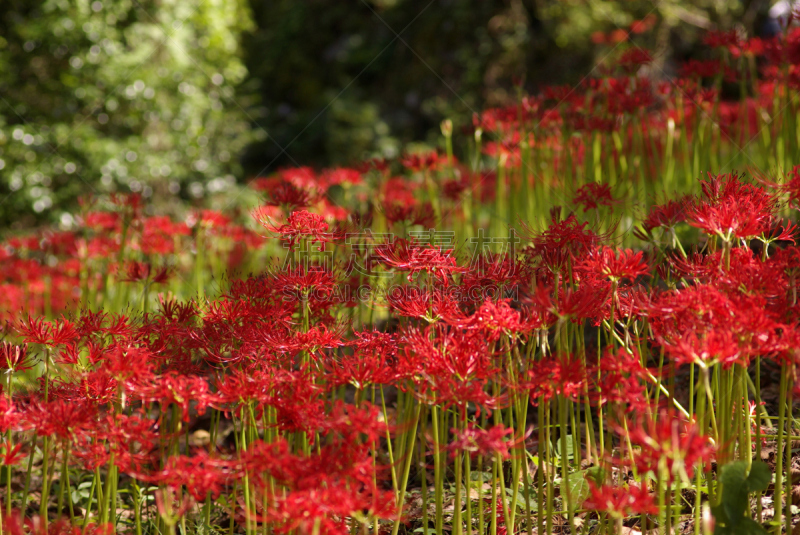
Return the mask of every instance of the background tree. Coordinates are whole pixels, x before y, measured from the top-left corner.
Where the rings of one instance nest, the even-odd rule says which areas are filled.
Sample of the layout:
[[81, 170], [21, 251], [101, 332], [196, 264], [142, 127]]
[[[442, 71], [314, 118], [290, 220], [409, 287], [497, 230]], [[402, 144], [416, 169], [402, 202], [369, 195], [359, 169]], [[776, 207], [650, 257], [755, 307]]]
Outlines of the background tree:
[[240, 59], [240, 33], [250, 27], [249, 11], [243, 0], [188, 1], [168, 0], [8, 0], [0, 10], [0, 225], [25, 225], [40, 217], [69, 218], [69, 214], [52, 207], [69, 208], [78, 195], [123, 190], [163, 199], [173, 196], [195, 197], [229, 187], [240, 174], [239, 153], [252, 137], [244, 107], [251, 105], [233, 91], [247, 73]]

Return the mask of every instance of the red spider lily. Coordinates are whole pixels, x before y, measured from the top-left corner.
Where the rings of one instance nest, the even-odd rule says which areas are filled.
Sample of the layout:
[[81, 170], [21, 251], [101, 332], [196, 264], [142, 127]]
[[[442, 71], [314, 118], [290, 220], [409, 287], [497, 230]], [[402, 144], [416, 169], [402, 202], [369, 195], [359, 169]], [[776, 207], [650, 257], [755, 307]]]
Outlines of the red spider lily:
[[391, 225], [398, 223], [404, 223], [410, 226], [419, 225], [425, 228], [429, 228], [433, 226], [435, 222], [435, 213], [433, 207], [430, 203], [419, 203], [413, 200], [407, 203], [404, 203], [394, 200], [383, 203], [379, 208], [384, 214], [388, 223]]
[[23, 320], [17, 323], [17, 331], [24, 337], [25, 342], [45, 345], [51, 347], [70, 343], [77, 338], [79, 334], [74, 324], [64, 318], [60, 321], [52, 323], [41, 318], [34, 319], [29, 315], [27, 321]]
[[514, 430], [501, 424], [495, 425], [487, 429], [479, 429], [473, 423], [469, 423], [465, 429], [452, 429], [453, 439], [447, 447], [453, 457], [459, 452], [466, 452], [472, 455], [487, 455], [491, 456], [498, 455], [503, 459], [510, 458], [509, 449], [514, 447], [513, 441], [507, 440], [514, 435]]
[[520, 382], [520, 388], [527, 389], [530, 393], [531, 403], [538, 404], [540, 400], [549, 400], [558, 394], [577, 401], [586, 392], [588, 379], [586, 369], [580, 358], [569, 356], [551, 355], [531, 365], [526, 378]]
[[721, 48], [738, 47], [741, 40], [738, 31], [734, 29], [727, 31], [708, 30], [703, 37], [703, 43], [713, 48]]
[[78, 401], [100, 405], [104, 405], [118, 400], [118, 381], [103, 369], [81, 373], [76, 380], [69, 380], [64, 377], [58, 377], [49, 384], [50, 397], [71, 401]]
[[601, 278], [616, 282], [626, 279], [634, 281], [637, 277], [648, 274], [648, 265], [643, 259], [643, 252], [637, 252], [627, 249], [617, 251], [610, 247], [604, 246], [588, 254], [576, 263], [575, 270], [580, 273], [585, 273], [592, 278]]
[[658, 514], [659, 509], [651, 493], [646, 488], [635, 485], [624, 487], [607, 485], [597, 486], [594, 481], [589, 479], [589, 496], [583, 504], [583, 508], [599, 511], [606, 512], [616, 518], [622, 518], [630, 515], [649, 514], [653, 515]]
[[[532, 331], [543, 326], [541, 319], [533, 312], [528, 311], [525, 316], [519, 311], [512, 308], [509, 304], [510, 300], [506, 299], [500, 300], [496, 303], [487, 298], [474, 314], [459, 324], [469, 329], [480, 329], [491, 342], [497, 341], [502, 335], [513, 336], [528, 334]], [[452, 319], [448, 318], [449, 322], [454, 323]]]
[[175, 248], [175, 237], [188, 235], [190, 232], [189, 227], [183, 222], [176, 223], [166, 216], [156, 216], [145, 219], [142, 223], [142, 228], [140, 240], [138, 246], [144, 255], [166, 255], [174, 252]]
[[699, 199], [687, 207], [687, 220], [690, 225], [700, 228], [709, 234], [718, 236], [728, 242], [735, 238], [749, 238], [768, 231], [777, 205], [775, 198], [761, 188], [741, 182], [736, 173], [724, 175], [710, 176], [701, 183], [704, 199]]
[[724, 70], [724, 66], [720, 61], [715, 59], [709, 60], [701, 60], [689, 59], [680, 66], [679, 73], [682, 78], [714, 78]]
[[727, 295], [712, 286], [705, 285], [687, 288], [679, 291], [667, 292], [653, 303], [650, 308], [651, 324], [655, 341], [664, 346], [667, 352], [680, 363], [694, 363], [705, 367], [718, 362], [728, 367], [736, 363], [746, 365], [754, 356], [776, 354], [786, 346], [781, 332], [787, 327], [771, 319], [764, 307], [763, 297]]
[[374, 331], [355, 332], [357, 339], [349, 344], [354, 348], [353, 353], [331, 358], [326, 364], [326, 370], [332, 385], [337, 386], [350, 383], [358, 389], [363, 389], [370, 385], [391, 384], [398, 378], [396, 354], [398, 350], [395, 337], [391, 334]]
[[11, 515], [4, 515], [3, 520], [3, 531], [5, 535], [112, 535], [116, 532], [113, 524], [98, 525], [94, 523], [89, 523], [84, 527], [71, 525], [68, 519], [63, 519], [53, 522], [44, 522], [40, 517], [36, 516], [32, 518], [23, 518], [19, 512], [12, 512]]
[[399, 238], [390, 243], [377, 245], [374, 253], [390, 268], [408, 272], [407, 278], [411, 283], [414, 275], [423, 271], [434, 276], [441, 282], [446, 285], [453, 274], [463, 272], [464, 268], [458, 266], [452, 250], [443, 251], [436, 247], [422, 244], [414, 240], [405, 240]]
[[[340, 520], [362, 511], [365, 515], [391, 519], [395, 517], [396, 499], [393, 493], [380, 491], [375, 488], [373, 479], [376, 468], [367, 448], [347, 442], [335, 441], [323, 446], [318, 453], [309, 457], [291, 454], [285, 439], [270, 443], [256, 442], [246, 451], [245, 462], [258, 480], [264, 472], [289, 489], [288, 493], [272, 495], [267, 498], [269, 509], [256, 516], [257, 520], [268, 521], [275, 524], [278, 532], [298, 529], [305, 533], [324, 524], [331, 533], [347, 533], [347, 528]], [[258, 486], [267, 487], [262, 481]]]
[[12, 466], [18, 464], [26, 455], [21, 453], [21, 442], [13, 446], [6, 441], [2, 445], [2, 464], [6, 466]]
[[506, 401], [504, 395], [494, 396], [487, 393], [487, 383], [490, 377], [497, 373], [486, 341], [479, 334], [449, 329], [444, 326], [434, 324], [424, 330], [410, 329], [405, 331], [402, 339], [401, 352], [398, 357], [398, 368], [401, 378], [410, 378], [415, 386], [413, 394], [426, 403], [436, 403], [446, 408], [455, 405], [464, 407], [469, 403], [492, 410]]
[[18, 412], [13, 402], [5, 395], [0, 395], [0, 434], [10, 430], [16, 430], [23, 416], [20, 412]]
[[311, 262], [299, 262], [295, 267], [273, 272], [270, 281], [275, 295], [287, 301], [296, 302], [304, 299], [324, 301], [330, 299], [338, 281], [338, 274], [326, 266]]
[[35, 365], [28, 354], [28, 348], [27, 344], [21, 345], [17, 345], [3, 341], [0, 345], [0, 369], [5, 369], [7, 373], [13, 373], [30, 369]]
[[485, 378], [490, 376], [492, 370], [490, 363], [491, 356], [487, 350], [487, 341], [478, 333], [450, 330], [444, 327], [433, 325], [423, 330], [409, 329], [405, 332], [402, 340], [406, 358], [410, 353], [425, 360], [421, 362], [415, 359], [405, 359], [405, 363], [417, 362], [423, 364], [424, 368], [416, 371], [428, 376], [443, 375], [460, 379], [465, 379], [471, 377]]
[[579, 223], [575, 215], [570, 215], [566, 220], [560, 221], [553, 212], [550, 226], [543, 233], [536, 233], [528, 230], [533, 245], [530, 252], [532, 258], [540, 261], [542, 266], [553, 273], [559, 272], [571, 258], [576, 257], [595, 247], [605, 238], [588, 229], [588, 223]]
[[641, 412], [648, 407], [648, 399], [644, 388], [643, 381], [647, 375], [640, 358], [636, 352], [631, 352], [621, 347], [616, 352], [608, 351], [599, 360], [597, 366], [590, 369], [587, 374], [593, 384], [588, 390], [589, 398], [595, 403], [600, 406], [607, 404], [617, 404], [628, 412]]
[[[588, 284], [582, 284], [576, 289], [569, 287], [562, 287], [558, 293], [557, 299], [554, 299], [552, 289], [540, 284], [531, 296], [537, 312], [545, 320], [551, 315], [563, 321], [584, 319], [596, 317], [600, 312], [608, 296], [610, 288], [606, 285]], [[551, 321], [545, 321], [546, 325]]]
[[190, 456], [173, 456], [168, 459], [163, 469], [154, 474], [148, 476], [145, 480], [158, 484], [162, 484], [174, 490], [178, 490], [185, 486], [186, 490], [196, 501], [203, 502], [209, 497], [215, 501], [227, 485], [242, 476], [243, 472], [241, 462], [210, 457], [206, 452], [199, 451]]
[[296, 210], [289, 215], [287, 219], [287, 223], [279, 226], [272, 224], [270, 220], [262, 218], [259, 211], [254, 211], [252, 215], [257, 221], [269, 231], [277, 234], [283, 240], [287, 241], [292, 248], [302, 239], [307, 239], [312, 243], [320, 243], [322, 244], [340, 239], [342, 236], [329, 230], [329, 226], [322, 216], [311, 213], [305, 210]]
[[167, 281], [169, 274], [169, 268], [164, 266], [154, 273], [152, 264], [143, 262], [130, 262], [127, 267], [125, 278], [119, 280], [126, 282], [135, 282], [148, 281], [153, 284], [162, 284]]
[[629, 73], [633, 72], [641, 66], [649, 64], [653, 61], [651, 54], [647, 51], [638, 47], [634, 47], [624, 52], [618, 60], [617, 63], [623, 70]]
[[596, 209], [600, 206], [613, 207], [617, 202], [612, 195], [610, 185], [606, 184], [590, 183], [578, 189], [573, 199], [573, 203], [582, 206], [584, 213], [589, 210]]
[[401, 164], [405, 167], [413, 172], [419, 172], [427, 170], [437, 170], [441, 165], [446, 164], [446, 158], [434, 151], [427, 153], [407, 154], [401, 158]]
[[73, 455], [82, 462], [85, 469], [93, 471], [98, 467], [109, 463], [113, 455], [114, 463], [122, 472], [141, 479], [146, 479], [145, 467], [153, 464], [158, 454], [157, 447], [164, 434], [158, 435], [157, 424], [141, 413], [135, 413], [129, 416], [124, 414], [112, 415], [108, 414], [96, 419], [93, 424], [82, 429], [76, 434], [72, 446]]
[[122, 216], [118, 213], [110, 212], [91, 212], [86, 214], [82, 218], [85, 226], [94, 230], [110, 233], [120, 229]]
[[432, 291], [413, 286], [403, 286], [401, 287], [393, 287], [387, 295], [387, 299], [394, 312], [401, 316], [421, 318], [431, 323], [444, 319], [451, 323], [456, 323], [465, 317], [460, 308], [456, 296], [446, 288], [434, 287]]
[[386, 423], [382, 421], [382, 414], [378, 407], [368, 402], [362, 402], [357, 408], [338, 399], [326, 412], [326, 418], [320, 422], [319, 432], [330, 438], [334, 436], [344, 444], [351, 444], [372, 445], [387, 436], [388, 427]]
[[189, 422], [190, 404], [200, 415], [204, 414], [206, 408], [216, 401], [216, 396], [210, 392], [208, 383], [203, 377], [182, 375], [171, 371], [163, 375], [155, 377], [136, 377], [128, 383], [134, 395], [144, 401], [160, 402], [164, 408], [173, 403], [179, 408], [184, 422]]
[[267, 206], [279, 206], [289, 211], [295, 210], [299, 208], [304, 208], [311, 205], [313, 199], [310, 191], [300, 188], [293, 184], [279, 178], [273, 179], [265, 179], [257, 179], [253, 186], [257, 190], [265, 191], [269, 197], [267, 201]]
[[688, 200], [687, 196], [677, 200], [668, 200], [665, 204], [652, 206], [647, 217], [642, 223], [644, 230], [648, 233], [656, 228], [660, 228], [671, 229], [680, 222], [684, 221], [686, 217], [686, 209]]
[[28, 406], [22, 414], [21, 425], [25, 428], [34, 430], [38, 436], [54, 436], [63, 441], [70, 441], [78, 430], [91, 423], [97, 411], [97, 407], [84, 401], [75, 400], [67, 401], [59, 398], [46, 403], [35, 401]]
[[126, 316], [119, 314], [108, 313], [103, 311], [98, 311], [82, 310], [80, 318], [76, 321], [78, 331], [81, 338], [88, 338], [92, 336], [105, 335], [113, 337], [128, 337], [132, 335], [134, 330]]
[[359, 170], [350, 168], [336, 168], [324, 170], [320, 178], [320, 182], [324, 185], [324, 189], [328, 189], [333, 186], [345, 183], [350, 184], [360, 184], [362, 181], [362, 174]]
[[[700, 432], [695, 424], [682, 421], [676, 414], [663, 410], [656, 419], [646, 418], [629, 428], [629, 436], [632, 444], [639, 445], [640, 449], [634, 451], [634, 462], [641, 473], [651, 472], [658, 474], [662, 466], [667, 470], [666, 476], [670, 482], [676, 478], [681, 478], [686, 481], [692, 479], [694, 468], [697, 464], [710, 462], [714, 450], [711, 440]], [[618, 433], [626, 432], [620, 427]]]
[[271, 346], [272, 350], [282, 352], [289, 352], [293, 354], [303, 351], [314, 352], [322, 348], [330, 349], [344, 345], [343, 334], [348, 326], [341, 324], [330, 328], [323, 324], [312, 326], [307, 332], [297, 332], [290, 329], [284, 332], [276, 331], [263, 333], [262, 340]]

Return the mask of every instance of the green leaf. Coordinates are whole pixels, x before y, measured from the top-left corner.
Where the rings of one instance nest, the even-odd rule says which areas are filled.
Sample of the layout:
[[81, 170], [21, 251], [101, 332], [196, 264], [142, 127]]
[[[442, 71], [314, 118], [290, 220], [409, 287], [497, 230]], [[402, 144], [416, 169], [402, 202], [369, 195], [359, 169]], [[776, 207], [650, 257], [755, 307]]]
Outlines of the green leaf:
[[751, 492], [766, 489], [772, 478], [772, 474], [768, 466], [760, 461], [753, 461], [748, 474], [747, 461], [737, 461], [722, 467], [719, 480], [722, 486], [720, 505], [711, 508], [715, 519], [715, 535], [763, 535], [767, 533], [763, 526], [747, 516], [748, 508], [748, 497]]
[[[572, 435], [566, 435], [566, 455], [567, 459], [572, 459], [574, 456], [574, 440]], [[555, 450], [558, 457], [562, 457], [561, 450], [561, 440], [557, 440]]]
[[747, 477], [747, 484], [749, 492], [753, 492], [766, 490], [772, 479], [772, 473], [768, 465], [761, 461], [753, 461], [749, 475]]
[[[578, 506], [584, 502], [588, 498], [589, 492], [589, 485], [586, 479], [586, 470], [581, 470], [568, 475], [566, 480], [569, 492], [569, 495], [573, 505]], [[562, 496], [566, 499], [566, 493], [562, 492]]]

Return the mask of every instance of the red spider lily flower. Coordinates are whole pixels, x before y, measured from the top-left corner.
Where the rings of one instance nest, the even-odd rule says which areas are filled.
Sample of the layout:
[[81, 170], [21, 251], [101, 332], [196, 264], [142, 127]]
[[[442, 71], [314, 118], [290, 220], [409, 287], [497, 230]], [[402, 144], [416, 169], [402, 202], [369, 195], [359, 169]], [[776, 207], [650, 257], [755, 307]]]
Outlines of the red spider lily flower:
[[2, 464], [6, 466], [12, 466], [18, 464], [26, 455], [21, 453], [22, 442], [12, 446], [7, 441], [2, 444]]
[[584, 214], [589, 210], [596, 209], [600, 206], [612, 207], [619, 202], [612, 197], [611, 188], [609, 184], [590, 183], [578, 189], [573, 199], [573, 203], [583, 207]]
[[294, 354], [304, 351], [314, 352], [322, 348], [331, 349], [344, 345], [342, 337], [348, 326], [342, 324], [336, 325], [331, 328], [323, 324], [319, 324], [312, 327], [306, 332], [297, 332], [291, 329], [284, 332], [278, 330], [264, 333], [262, 337], [263, 341], [270, 345], [272, 350], [282, 352], [289, 352]]
[[382, 173], [388, 171], [390, 167], [390, 163], [387, 159], [383, 158], [371, 158], [371, 159], [364, 161], [361, 165], [359, 169], [362, 173], [365, 173], [372, 169], [374, 169]]
[[[552, 289], [540, 284], [531, 296], [536, 311], [546, 321], [551, 315], [560, 320], [564, 321], [568, 320], [575, 321], [582, 319], [594, 318], [599, 315], [609, 295], [610, 289], [608, 285], [590, 284], [581, 284], [578, 288], [566, 287], [561, 287], [556, 300], [554, 298]], [[551, 322], [545, 321], [546, 324]]]
[[635, 351], [630, 352], [624, 348], [619, 348], [616, 352], [608, 351], [599, 360], [598, 365], [588, 370], [587, 374], [593, 384], [588, 390], [589, 397], [596, 405], [616, 404], [629, 412], [640, 412], [646, 410], [649, 404], [644, 387], [643, 382], [647, 376], [645, 368], [641, 365], [641, 359]]
[[287, 301], [296, 302], [305, 298], [320, 300], [328, 299], [333, 292], [338, 281], [338, 274], [325, 266], [311, 262], [299, 262], [296, 267], [283, 270], [275, 271], [269, 278], [276, 296]]
[[679, 73], [682, 78], [713, 78], [723, 71], [724, 67], [722, 63], [718, 60], [701, 60], [689, 59], [680, 66]]
[[713, 286], [703, 285], [665, 293], [652, 303], [649, 312], [654, 341], [663, 346], [669, 355], [679, 363], [695, 363], [702, 367], [721, 362], [726, 369], [736, 363], [746, 365], [754, 356], [776, 355], [786, 347], [785, 332], [788, 327], [775, 321], [765, 308], [764, 298], [759, 296], [727, 295]]
[[154, 457], [158, 458], [158, 445], [161, 437], [157, 432], [157, 424], [141, 414], [126, 415], [122, 414], [115, 415], [107, 414], [97, 419], [89, 426], [77, 432], [72, 445], [73, 456], [82, 462], [84, 469], [92, 471], [103, 465], [108, 464], [113, 454], [115, 466], [122, 472], [142, 480], [147, 480], [146, 468], [154, 464]]
[[59, 377], [50, 384], [50, 398], [82, 402], [103, 406], [118, 400], [118, 390], [119, 382], [109, 374], [107, 370], [101, 369], [82, 373], [75, 382]]
[[97, 410], [95, 406], [83, 401], [57, 399], [46, 403], [35, 401], [28, 406], [22, 414], [21, 425], [26, 428], [35, 430], [38, 436], [54, 436], [63, 441], [70, 441], [78, 430], [92, 423]]
[[166, 255], [174, 252], [175, 248], [175, 240], [176, 236], [184, 236], [190, 233], [189, 227], [184, 222], [176, 223], [166, 216], [154, 216], [143, 221], [140, 241], [138, 245], [143, 254], [148, 255]]
[[15, 511], [10, 515], [3, 515], [3, 531], [4, 535], [113, 535], [116, 530], [112, 524], [98, 525], [94, 523], [87, 524], [85, 528], [80, 526], [71, 526], [69, 519], [63, 519], [56, 521], [44, 522], [40, 517], [36, 516], [32, 518], [23, 518], [20, 512]]
[[25, 342], [38, 344], [52, 347], [69, 343], [78, 338], [79, 334], [73, 323], [62, 317], [61, 321], [52, 322], [46, 321], [42, 318], [33, 318], [29, 315], [27, 321], [23, 320], [17, 323], [17, 331], [24, 337]]
[[137, 282], [148, 281], [153, 284], [162, 284], [167, 281], [169, 274], [169, 268], [166, 266], [161, 267], [159, 270], [153, 273], [153, 266], [148, 262], [134, 262], [129, 263], [126, 270], [126, 276], [120, 281], [127, 282]]
[[599, 235], [588, 228], [588, 223], [580, 223], [574, 215], [570, 215], [566, 220], [560, 221], [553, 211], [550, 226], [544, 232], [538, 233], [526, 228], [533, 245], [530, 250], [531, 258], [539, 261], [541, 265], [552, 273], [557, 273], [566, 266], [568, 261], [573, 257], [577, 257], [596, 247], [604, 240], [604, 236]]
[[98, 231], [109, 233], [119, 230], [121, 226], [121, 222], [122, 218], [121, 214], [112, 212], [91, 212], [82, 217], [85, 227]]
[[452, 249], [443, 251], [439, 248], [421, 243], [414, 240], [404, 240], [399, 238], [390, 243], [378, 245], [375, 249], [375, 254], [388, 267], [408, 272], [407, 278], [409, 282], [413, 281], [413, 276], [423, 271], [434, 276], [446, 286], [449, 282], [450, 277], [454, 274], [464, 272], [465, 268], [458, 266]]
[[[373, 476], [377, 467], [365, 446], [335, 439], [321, 448], [317, 455], [307, 456], [291, 454], [285, 438], [271, 443], [256, 442], [249, 447], [243, 459], [258, 480], [262, 479], [260, 474], [266, 473], [289, 490], [266, 497], [270, 508], [255, 515], [249, 511], [244, 512], [259, 520], [271, 522], [279, 532], [298, 529], [303, 533], [320, 530], [320, 525], [327, 526], [331, 533], [347, 534], [347, 527], [342, 521], [356, 513], [390, 519], [396, 516], [396, 499], [393, 493], [381, 491], [375, 488]], [[265, 481], [256, 481], [258, 486], [266, 488]]]
[[313, 201], [312, 192], [300, 188], [289, 182], [279, 179], [258, 179], [253, 187], [258, 190], [264, 191], [268, 194], [267, 206], [279, 206], [289, 211], [310, 206]]
[[133, 335], [134, 328], [129, 324], [129, 320], [125, 315], [109, 313], [101, 311], [94, 312], [89, 310], [83, 310], [80, 317], [77, 322], [77, 328], [81, 338], [88, 338], [93, 335], [102, 334], [117, 338], [123, 338]]
[[529, 369], [527, 378], [520, 382], [522, 388], [529, 390], [532, 403], [538, 404], [540, 399], [549, 400], [555, 396], [560, 395], [576, 400], [586, 393], [588, 378], [585, 366], [580, 358], [569, 356], [560, 356], [551, 355], [531, 365]]
[[738, 47], [741, 41], [738, 30], [735, 29], [727, 31], [720, 31], [708, 30], [703, 39], [703, 43], [713, 48], [723, 48]]
[[387, 201], [380, 206], [380, 209], [384, 214], [388, 223], [391, 225], [398, 223], [404, 223], [410, 226], [419, 225], [428, 228], [432, 227], [435, 222], [435, 213], [433, 207], [430, 203], [419, 203], [412, 199], [409, 203], [403, 203], [395, 201]]
[[472, 455], [487, 455], [491, 456], [498, 455], [503, 459], [510, 458], [509, 449], [515, 446], [513, 441], [508, 439], [514, 435], [514, 430], [501, 424], [495, 425], [487, 429], [480, 429], [470, 422], [464, 430], [452, 428], [453, 439], [447, 447], [453, 457], [459, 452], [466, 452]]
[[[700, 463], [709, 463], [714, 452], [713, 444], [709, 437], [702, 434], [694, 423], [682, 421], [677, 414], [662, 410], [657, 419], [645, 418], [633, 426], [629, 426], [629, 435], [632, 444], [641, 446], [634, 453], [634, 462], [641, 473], [652, 472], [657, 474], [663, 465], [667, 471], [666, 476], [670, 482], [679, 477], [685, 481], [691, 480], [695, 466]], [[620, 426], [618, 433], [625, 433], [624, 429]]]
[[188, 493], [198, 502], [203, 502], [209, 497], [215, 501], [227, 485], [242, 476], [241, 462], [209, 457], [208, 453], [201, 450], [190, 456], [173, 456], [168, 459], [163, 469], [152, 475], [148, 476], [147, 480], [153, 483], [162, 484], [174, 490], [178, 490], [185, 486]]
[[335, 168], [333, 169], [327, 169], [323, 171], [320, 178], [320, 182], [325, 190], [335, 185], [346, 184], [359, 184], [363, 182], [362, 174], [359, 170], [350, 168]]
[[28, 354], [28, 344], [20, 345], [13, 344], [4, 341], [0, 346], [0, 369], [5, 369], [7, 373], [13, 373], [30, 369], [34, 366], [34, 363]]
[[19, 412], [17, 410], [13, 402], [5, 395], [0, 395], [0, 434], [10, 430], [17, 430], [18, 427], [23, 415]]
[[341, 238], [340, 234], [329, 231], [329, 226], [322, 216], [311, 213], [305, 210], [298, 210], [293, 212], [288, 216], [287, 223], [279, 226], [274, 225], [268, 220], [261, 219], [258, 211], [254, 211], [253, 215], [261, 225], [271, 232], [278, 234], [281, 239], [287, 241], [292, 248], [302, 239], [308, 239], [312, 243], [322, 243], [331, 242]]
[[660, 228], [671, 229], [680, 222], [684, 221], [686, 217], [686, 208], [689, 201], [689, 197], [683, 197], [677, 200], [669, 200], [665, 203], [661, 205], [654, 205], [651, 209], [648, 215], [642, 223], [642, 226], [647, 233], [656, 228]]
[[398, 378], [396, 367], [397, 360], [396, 356], [398, 349], [394, 335], [375, 331], [355, 332], [356, 340], [349, 344], [353, 349], [353, 353], [330, 359], [326, 364], [326, 370], [332, 385], [339, 386], [345, 384], [351, 384], [358, 389], [363, 389], [370, 385], [391, 384]]
[[128, 383], [135, 396], [144, 401], [160, 402], [164, 408], [173, 403], [179, 408], [184, 422], [189, 422], [190, 403], [200, 416], [205, 413], [206, 408], [216, 401], [216, 396], [210, 392], [208, 383], [203, 377], [182, 375], [171, 371], [163, 375], [156, 377], [135, 377]]
[[627, 279], [632, 281], [640, 276], [648, 274], [648, 265], [643, 259], [643, 251], [635, 252], [629, 249], [615, 251], [612, 247], [605, 246], [590, 253], [576, 263], [575, 268], [576, 272], [588, 274], [590, 279], [607, 279], [614, 283]]
[[227, 226], [231, 223], [231, 219], [225, 215], [215, 210], [200, 210], [190, 214], [187, 220], [187, 224], [191, 227], [198, 225], [204, 228], [208, 228], [219, 229]]
[[404, 331], [401, 343], [401, 352], [398, 357], [398, 368], [401, 378], [409, 378], [413, 380], [415, 387], [413, 394], [426, 403], [435, 403], [445, 407], [456, 405], [464, 407], [468, 402], [491, 410], [506, 401], [504, 396], [493, 396], [486, 393], [488, 379], [497, 372], [485, 339], [478, 333], [450, 329], [440, 324], [434, 324], [423, 330], [411, 328]]
[[424, 153], [408, 154], [402, 157], [400, 161], [403, 166], [413, 172], [419, 172], [427, 170], [437, 170], [441, 165], [446, 164], [446, 158], [439, 155], [437, 151], [433, 151], [428, 153]]
[[326, 412], [326, 418], [320, 422], [319, 432], [330, 438], [334, 436], [344, 444], [374, 445], [380, 440], [386, 437], [388, 427], [386, 423], [382, 421], [382, 414], [378, 407], [368, 402], [363, 402], [359, 407], [337, 400]]
[[597, 486], [594, 481], [588, 478], [589, 490], [589, 496], [581, 507], [588, 509], [605, 512], [616, 518], [621, 518], [631, 515], [649, 514], [653, 515], [658, 514], [659, 510], [653, 496], [646, 488], [635, 485], [629, 485], [628, 488], [608, 485]]
[[653, 60], [652, 55], [647, 51], [638, 47], [634, 47], [624, 52], [618, 60], [617, 63], [625, 72], [630, 73], [634, 72], [641, 66], [650, 64]]
[[705, 199], [699, 199], [687, 207], [687, 221], [690, 225], [700, 228], [710, 235], [716, 235], [728, 243], [734, 238], [749, 238], [767, 232], [777, 205], [776, 199], [761, 188], [740, 182], [738, 175], [734, 174], [709, 176], [707, 180], [702, 181], [701, 185]]
[[450, 323], [456, 323], [465, 317], [459, 306], [456, 296], [446, 288], [435, 286], [432, 291], [414, 286], [407, 285], [393, 287], [387, 295], [387, 300], [393, 311], [401, 316], [425, 319], [428, 323], [433, 323], [443, 319]]
[[[487, 298], [474, 314], [459, 324], [469, 329], [481, 329], [489, 341], [498, 341], [501, 335], [514, 336], [527, 334], [544, 326], [541, 320], [535, 313], [529, 311], [524, 317], [520, 310], [513, 309], [509, 304], [510, 300], [504, 299], [494, 302]], [[448, 318], [449, 323], [454, 321]]]

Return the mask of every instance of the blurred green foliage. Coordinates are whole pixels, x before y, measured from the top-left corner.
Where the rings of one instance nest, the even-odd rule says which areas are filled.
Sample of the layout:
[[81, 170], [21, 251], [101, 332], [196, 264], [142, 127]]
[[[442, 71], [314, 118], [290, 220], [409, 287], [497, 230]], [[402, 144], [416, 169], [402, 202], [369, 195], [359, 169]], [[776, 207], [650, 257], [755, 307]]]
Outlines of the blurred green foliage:
[[161, 199], [200, 199], [286, 165], [346, 165], [368, 156], [395, 156], [412, 140], [438, 144], [440, 120], [449, 116], [461, 128], [482, 108], [507, 102], [521, 89], [532, 92], [547, 84], [575, 83], [615, 57], [621, 33], [625, 37], [635, 20], [653, 19], [646, 32], [629, 36], [639, 45], [656, 50], [658, 76], [671, 73], [671, 60], [692, 54], [704, 28], [729, 28], [736, 23], [751, 34], [770, 4], [765, 0], [521, 0], [352, 0], [343, 3], [324, 0], [7, 0], [0, 5], [0, 227], [66, 217], [78, 195], [116, 191], [136, 191]]
[[638, 45], [654, 49], [660, 62], [658, 74], [670, 73], [670, 58], [692, 54], [705, 28], [731, 28], [736, 22], [751, 32], [770, 5], [766, 0], [537, 0], [358, 0], [348, 2], [273, 0], [250, 0], [257, 29], [245, 38], [251, 88], [260, 94], [263, 107], [254, 113], [271, 138], [251, 146], [244, 160], [252, 173], [267, 172], [278, 166], [297, 163], [346, 164], [367, 156], [393, 156], [412, 139], [436, 143], [441, 119], [450, 117], [463, 126], [477, 110], [509, 101], [516, 94], [515, 81], [531, 92], [547, 84], [577, 83], [599, 65], [614, 58], [615, 42], [597, 45], [597, 35], [626, 34], [635, 20], [654, 19], [647, 32], [630, 36]]
[[201, 196], [205, 191], [226, 188], [240, 175], [239, 154], [252, 137], [243, 101], [233, 93], [247, 72], [241, 60], [239, 35], [251, 26], [247, 7], [242, 0], [187, 2], [179, 0], [7, 0], [0, 5], [0, 213], [0, 224], [23, 226], [43, 217], [51, 219], [70, 218], [61, 210], [73, 207], [76, 196], [120, 190], [161, 198]]

